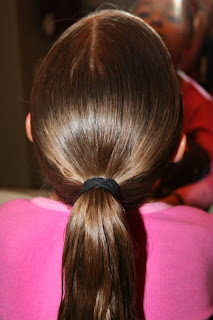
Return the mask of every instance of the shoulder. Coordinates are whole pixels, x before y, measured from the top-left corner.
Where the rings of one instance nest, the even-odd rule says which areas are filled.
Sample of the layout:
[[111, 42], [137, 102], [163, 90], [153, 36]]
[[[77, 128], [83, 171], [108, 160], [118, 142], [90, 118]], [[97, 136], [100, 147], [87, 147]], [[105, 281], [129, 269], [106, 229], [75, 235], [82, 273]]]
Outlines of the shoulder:
[[213, 267], [213, 252], [212, 248], [213, 238], [213, 215], [210, 214], [202, 210], [188, 206], [174, 206], [165, 210], [157, 212], [153, 212], [148, 214], [142, 214], [142, 218], [143, 219], [148, 241], [150, 248], [157, 247], [159, 250], [159, 246], [163, 250], [165, 249], [168, 254], [171, 254], [171, 248], [175, 250], [175, 254], [183, 256], [187, 258], [188, 255], [193, 253], [197, 260], [206, 258]]
[[7, 220], [13, 221], [19, 219], [25, 220], [34, 219], [39, 220], [39, 216], [46, 219], [53, 219], [59, 217], [60, 219], [63, 215], [66, 219], [70, 212], [67, 206], [63, 204], [50, 199], [41, 197], [30, 199], [18, 199], [10, 201], [3, 203], [0, 207], [0, 221]]
[[210, 94], [193, 79], [180, 70], [178, 70], [177, 73], [181, 80], [181, 88], [183, 92], [183, 94], [194, 94], [202, 99], [207, 101], [212, 102], [212, 98]]
[[56, 239], [63, 238], [64, 229], [65, 229], [69, 215], [68, 211], [66, 212], [61, 211], [56, 208], [41, 206], [39, 201], [39, 204], [35, 197], [34, 199], [19, 199], [7, 202], [0, 206], [0, 241], [1, 247], [9, 245], [12, 249], [18, 245], [21, 247], [19, 248], [25, 247], [24, 243], [30, 243], [35, 244], [36, 239], [42, 239], [43, 242], [45, 238], [47, 242], [54, 237]]
[[53, 225], [56, 223], [60, 223], [64, 224], [67, 220], [70, 214], [70, 210], [67, 206], [63, 204], [47, 198], [38, 197], [31, 199], [19, 199], [6, 202], [0, 206], [0, 225], [2, 230], [5, 226], [8, 230], [9, 226], [12, 226], [20, 225], [34, 228], [37, 226], [41, 227], [41, 224]]
[[35, 206], [30, 199], [17, 199], [10, 201], [6, 202], [0, 206], [0, 225], [1, 231], [2, 233], [19, 232], [16, 230], [20, 230], [23, 228], [32, 226], [36, 224], [42, 215], [40, 214], [41, 212], [40, 208], [36, 208]]
[[192, 224], [198, 224], [202, 226], [211, 227], [213, 227], [213, 215], [201, 209], [189, 206], [182, 205], [180, 206], [174, 206], [169, 209], [169, 210], [172, 216], [173, 214], [175, 218], [178, 218], [184, 222], [189, 222]]
[[33, 210], [33, 205], [29, 199], [18, 199], [16, 200], [8, 201], [0, 206], [0, 239], [1, 247], [7, 246], [11, 246], [11, 244], [15, 245], [15, 242], [23, 238], [26, 233], [26, 230], [30, 230], [30, 234], [34, 227], [36, 230], [36, 219], [34, 214], [32, 214]]
[[2, 204], [1, 203], [0, 210], [0, 220], [3, 216], [8, 215], [12, 215], [15, 213], [22, 212], [28, 210], [33, 207], [33, 203], [28, 199], [17, 199], [15, 200], [9, 201]]
[[191, 236], [199, 233], [200, 235], [205, 234], [209, 236], [213, 240], [213, 215], [200, 209], [193, 207], [180, 205], [182, 206], [168, 206], [165, 210], [161, 210], [147, 214], [143, 214], [143, 207], [141, 212], [146, 225], [149, 229], [149, 227], [160, 230], [161, 228], [165, 233], [165, 229], [167, 233], [173, 232], [179, 234], [185, 234]]
[[207, 212], [197, 208], [188, 206], [173, 206], [166, 212], [164, 214], [167, 224], [166, 231], [170, 228], [176, 237], [184, 239], [185, 243], [190, 242], [196, 243], [198, 247], [202, 246], [204, 243], [208, 246], [212, 246], [213, 240], [213, 215]]

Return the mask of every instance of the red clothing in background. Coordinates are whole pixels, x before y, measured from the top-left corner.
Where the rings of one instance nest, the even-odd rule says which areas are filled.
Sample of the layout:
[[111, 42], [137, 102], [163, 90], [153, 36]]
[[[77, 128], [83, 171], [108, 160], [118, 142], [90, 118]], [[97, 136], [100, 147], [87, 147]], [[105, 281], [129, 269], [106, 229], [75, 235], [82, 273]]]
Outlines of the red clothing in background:
[[182, 71], [177, 71], [180, 78], [180, 84], [183, 96], [184, 114], [183, 130], [186, 135], [199, 144], [206, 150], [207, 150], [211, 158], [211, 172], [208, 176], [197, 182], [180, 188], [175, 191], [181, 196], [185, 204], [207, 209], [213, 202], [213, 154], [213, 101], [211, 96], [199, 85]]

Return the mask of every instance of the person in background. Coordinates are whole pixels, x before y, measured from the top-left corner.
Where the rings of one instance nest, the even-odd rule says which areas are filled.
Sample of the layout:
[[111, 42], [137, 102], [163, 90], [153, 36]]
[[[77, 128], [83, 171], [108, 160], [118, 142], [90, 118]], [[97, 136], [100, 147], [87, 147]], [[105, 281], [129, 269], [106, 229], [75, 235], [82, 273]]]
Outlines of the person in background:
[[95, 13], [77, 22], [64, 33], [54, 45], [44, 60], [33, 86], [31, 101], [31, 111], [26, 120], [27, 135], [33, 143], [40, 162], [55, 191], [51, 199], [35, 198], [31, 200], [19, 199], [5, 203], [0, 209], [0, 316], [1, 320], [70, 320], [134, 320], [138, 319], [155, 320], [199, 320], [208, 319], [213, 313], [213, 249], [213, 216], [199, 209], [185, 206], [172, 206], [162, 202], [154, 202], [151, 198], [152, 186], [159, 178], [167, 161], [178, 162], [182, 158], [186, 144], [185, 135], [181, 132], [183, 115], [182, 102], [178, 81], [166, 47], [154, 30], [139, 18], [121, 11], [109, 10]]
[[159, 184], [156, 187], [154, 192], [156, 196], [169, 203], [176, 204], [186, 204], [206, 209], [213, 203], [213, 175], [212, 170], [213, 148], [213, 102], [211, 96], [201, 87], [181, 70], [179, 68], [182, 57], [190, 49], [190, 45], [193, 39], [194, 31], [193, 27], [194, 23], [191, 8], [191, 4], [189, 0], [175, 1], [177, 0], [141, 0], [137, 2], [134, 13], [145, 21], [157, 31], [164, 41], [171, 55], [172, 61], [176, 69], [183, 97], [184, 114], [183, 131], [186, 133], [188, 142], [186, 152], [181, 162], [176, 165], [168, 165], [164, 172]]
[[193, 18], [193, 25], [194, 29], [192, 42], [189, 50], [182, 55], [181, 64], [181, 69], [193, 78], [198, 82], [209, 92], [213, 95], [213, 70], [212, 66], [213, 62], [213, 56], [212, 52], [213, 42], [213, 0], [190, 0], [192, 16]]

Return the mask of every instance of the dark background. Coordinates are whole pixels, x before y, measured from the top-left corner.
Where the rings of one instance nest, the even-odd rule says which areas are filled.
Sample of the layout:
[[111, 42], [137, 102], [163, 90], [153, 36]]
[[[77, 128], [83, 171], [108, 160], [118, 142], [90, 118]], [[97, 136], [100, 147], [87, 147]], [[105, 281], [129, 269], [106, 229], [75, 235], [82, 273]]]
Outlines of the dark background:
[[[6, 188], [10, 187], [15, 188], [31, 188], [39, 187], [44, 183], [35, 157], [32, 144], [26, 139], [24, 123], [26, 115], [29, 111], [30, 94], [36, 70], [53, 42], [63, 30], [82, 16], [99, 6], [101, 1], [93, 0], [89, 1], [83, 0], [19, 0], [1, 0], [0, 21], [0, 39], [1, 43], [0, 58], [0, 145], [1, 152], [0, 159], [0, 188]], [[132, 4], [132, 1], [119, 1], [110, 1], [124, 8]]]

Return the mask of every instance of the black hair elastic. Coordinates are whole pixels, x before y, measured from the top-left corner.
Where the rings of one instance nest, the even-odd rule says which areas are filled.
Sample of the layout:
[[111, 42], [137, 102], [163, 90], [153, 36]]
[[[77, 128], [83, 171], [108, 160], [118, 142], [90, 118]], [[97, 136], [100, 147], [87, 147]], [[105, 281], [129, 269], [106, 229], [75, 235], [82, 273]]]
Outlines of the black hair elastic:
[[95, 177], [90, 179], [89, 179], [84, 182], [83, 185], [81, 193], [84, 193], [93, 188], [96, 188], [101, 187], [109, 191], [115, 198], [118, 196], [119, 190], [119, 186], [114, 179], [107, 179], [99, 177]]

